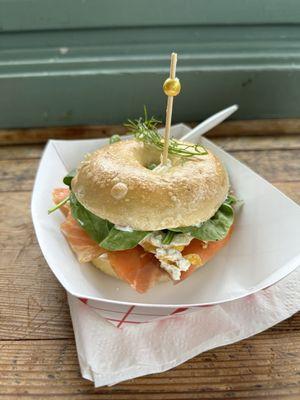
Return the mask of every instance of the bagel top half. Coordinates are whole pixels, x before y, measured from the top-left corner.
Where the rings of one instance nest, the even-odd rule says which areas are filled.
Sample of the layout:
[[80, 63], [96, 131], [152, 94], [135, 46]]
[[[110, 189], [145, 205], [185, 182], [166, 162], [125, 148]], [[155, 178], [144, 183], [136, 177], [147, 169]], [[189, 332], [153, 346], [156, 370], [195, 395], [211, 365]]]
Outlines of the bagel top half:
[[72, 189], [79, 202], [92, 213], [119, 226], [128, 226], [136, 230], [150, 231], [194, 225], [205, 221], [212, 217], [226, 198], [229, 188], [229, 184], [227, 172], [217, 157], [209, 151], [207, 155], [186, 158], [172, 157], [170, 167], [160, 172], [146, 168], [152, 163], [159, 164], [161, 152], [151, 146], [135, 140], [126, 140], [105, 146], [86, 156], [85, 160], [81, 162], [76, 175], [72, 181]]

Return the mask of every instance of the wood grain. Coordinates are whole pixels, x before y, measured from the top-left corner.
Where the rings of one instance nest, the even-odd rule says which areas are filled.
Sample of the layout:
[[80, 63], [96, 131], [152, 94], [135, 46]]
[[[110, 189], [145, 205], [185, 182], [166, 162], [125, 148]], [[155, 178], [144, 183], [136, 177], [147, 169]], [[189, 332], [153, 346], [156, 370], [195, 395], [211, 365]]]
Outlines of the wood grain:
[[[99, 126], [83, 126], [61, 127], [50, 127], [46, 129], [42, 128], [12, 129], [0, 129], [0, 145], [9, 144], [30, 144], [43, 143], [50, 139], [75, 139], [98, 138], [111, 136], [114, 134], [124, 134], [127, 130], [121, 125], [103, 125]], [[209, 132], [207, 137], [224, 136], [249, 136], [253, 135], [258, 136], [272, 136], [295, 135], [300, 134], [300, 119], [271, 119], [273, 120], [235, 121], [226, 121]], [[193, 127], [199, 123], [197, 122], [186, 124]]]
[[256, 135], [261, 136], [261, 135], [278, 136], [282, 136], [286, 134], [292, 134], [299, 135], [300, 131], [300, 119], [266, 119], [264, 120], [257, 120], [231, 121], [227, 121], [219, 125], [210, 132], [211, 135], [221, 136], [229, 136], [233, 135], [240, 136]]
[[21, 145], [0, 145], [0, 160], [15, 160], [16, 162], [20, 159], [40, 159], [41, 156], [44, 149], [44, 144], [30, 144], [28, 145], [25, 144]]
[[18, 160], [0, 160], [0, 192], [21, 191], [31, 191], [32, 189], [36, 171], [39, 163], [39, 159], [22, 159]]
[[72, 332], [65, 292], [45, 262], [36, 240], [30, 216], [30, 206], [31, 192], [24, 193], [17, 192], [13, 193], [0, 193], [0, 248], [1, 252], [0, 263], [0, 300], [1, 308], [0, 339], [57, 338], [70, 337]]
[[227, 151], [233, 152], [238, 151], [242, 151], [246, 152], [250, 150], [255, 150], [259, 151], [264, 150], [285, 150], [300, 149], [300, 140], [299, 136], [295, 135], [286, 135], [284, 136], [274, 136], [276, 137], [262, 136], [259, 137], [255, 136], [250, 136], [240, 137], [236, 136], [212, 137], [210, 138], [213, 142]]
[[[0, 399], [85, 399], [161, 399], [165, 400], [194, 399], [279, 399], [300, 400], [300, 313], [262, 333], [244, 341], [207, 352], [170, 371], [132, 380], [107, 388], [94, 389], [92, 383], [81, 378], [65, 292], [46, 264], [37, 243], [31, 222], [30, 209], [31, 190], [38, 163], [44, 147], [40, 144], [31, 145], [0, 145], [0, 363]], [[214, 141], [270, 180], [281, 190], [300, 204], [299, 156], [300, 152], [299, 136], [286, 134], [275, 138], [266, 136], [214, 137]]]
[[[283, 181], [290, 182], [299, 180], [299, 169], [300, 149], [290, 149], [285, 151], [279, 150], [253, 150], [245, 151], [239, 150], [229, 151], [235, 157], [249, 166], [268, 180], [273, 181]], [[40, 160], [36, 158], [26, 158], [17, 160], [9, 159], [0, 159], [0, 192], [23, 191], [30, 191], [32, 188], [36, 171]]]
[[43, 143], [50, 139], [76, 139], [101, 138], [111, 136], [116, 133], [119, 134], [123, 134], [127, 131], [122, 125], [110, 125], [106, 126], [102, 125], [103, 126], [85, 126], [63, 127], [56, 127], [44, 129], [40, 128], [18, 129], [0, 130], [0, 144], [8, 144]]
[[[286, 135], [284, 136], [278, 136], [270, 138], [269, 136], [253, 136], [237, 137], [239, 136], [212, 137], [211, 139], [214, 143], [228, 151], [233, 152], [238, 151], [261, 150], [285, 150], [300, 149], [300, 141], [299, 136], [293, 135]], [[39, 144], [24, 144], [4, 145], [0, 145], [0, 160], [6, 160], [13, 159], [11, 160], [28, 159], [39, 159], [41, 156], [45, 145], [41, 143]]]
[[52, 398], [68, 396], [77, 398], [88, 399], [96, 397], [102, 399], [200, 399], [247, 398], [274, 398], [289, 395], [300, 396], [300, 336], [289, 337], [283, 332], [275, 334], [270, 332], [267, 339], [257, 336], [242, 342], [204, 353], [176, 368], [161, 374], [156, 374], [124, 382], [116, 386], [97, 389], [93, 389], [91, 382], [82, 380], [78, 366], [75, 346], [73, 340], [22, 341], [0, 342], [1, 355], [0, 366], [0, 394], [10, 395], [25, 394], [29, 396], [40, 396], [46, 398], [45, 394]]

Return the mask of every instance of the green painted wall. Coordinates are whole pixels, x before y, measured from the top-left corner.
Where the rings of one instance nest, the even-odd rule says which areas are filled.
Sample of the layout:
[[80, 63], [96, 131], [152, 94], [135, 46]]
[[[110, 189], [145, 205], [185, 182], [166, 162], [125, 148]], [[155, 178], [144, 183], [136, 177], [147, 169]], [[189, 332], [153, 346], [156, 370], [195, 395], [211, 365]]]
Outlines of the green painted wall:
[[165, 101], [161, 86], [168, 73], [170, 51], [178, 51], [178, 75], [182, 84], [182, 92], [175, 102], [174, 116], [176, 121], [199, 120], [220, 109], [233, 103], [240, 103], [240, 109], [234, 118], [267, 118], [300, 117], [300, 1], [293, 0], [156, 0], [0, 0], [0, 127], [22, 127], [56, 125], [119, 123], [127, 118], [141, 115], [144, 103], [148, 106], [149, 111], [158, 115], [164, 115]]

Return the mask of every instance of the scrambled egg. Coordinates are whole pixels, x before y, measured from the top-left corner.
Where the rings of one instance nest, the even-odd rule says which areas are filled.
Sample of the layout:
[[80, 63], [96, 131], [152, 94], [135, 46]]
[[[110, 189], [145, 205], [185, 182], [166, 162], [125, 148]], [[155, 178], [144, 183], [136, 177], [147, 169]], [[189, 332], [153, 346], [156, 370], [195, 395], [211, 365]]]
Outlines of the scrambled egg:
[[189, 270], [188, 269], [196, 260], [199, 264], [199, 259], [195, 260], [189, 256], [183, 257], [181, 252], [191, 241], [193, 239], [191, 235], [182, 233], [176, 234], [170, 244], [163, 244], [164, 233], [160, 231], [156, 232], [153, 232], [146, 237], [140, 244], [145, 250], [154, 254], [156, 258], [160, 261], [160, 265], [162, 269], [169, 273], [173, 280], [180, 280], [181, 272]]

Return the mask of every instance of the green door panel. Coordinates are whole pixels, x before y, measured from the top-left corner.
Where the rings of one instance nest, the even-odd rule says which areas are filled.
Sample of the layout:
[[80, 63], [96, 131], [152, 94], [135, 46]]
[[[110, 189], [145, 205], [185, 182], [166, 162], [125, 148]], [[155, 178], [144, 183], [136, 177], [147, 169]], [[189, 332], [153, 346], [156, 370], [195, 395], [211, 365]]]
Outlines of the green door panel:
[[164, 117], [166, 100], [162, 90], [162, 83], [168, 74], [170, 53], [175, 50], [178, 54], [178, 75], [182, 84], [182, 92], [176, 99], [174, 107], [174, 121], [200, 120], [219, 109], [238, 102], [240, 108], [233, 118], [270, 118], [299, 117], [300, 89], [300, 2], [289, 0], [154, 0], [150, 1], [138, 0], [0, 0], [0, 128], [38, 126], [119, 123], [140, 115], [145, 104], [151, 113]]

